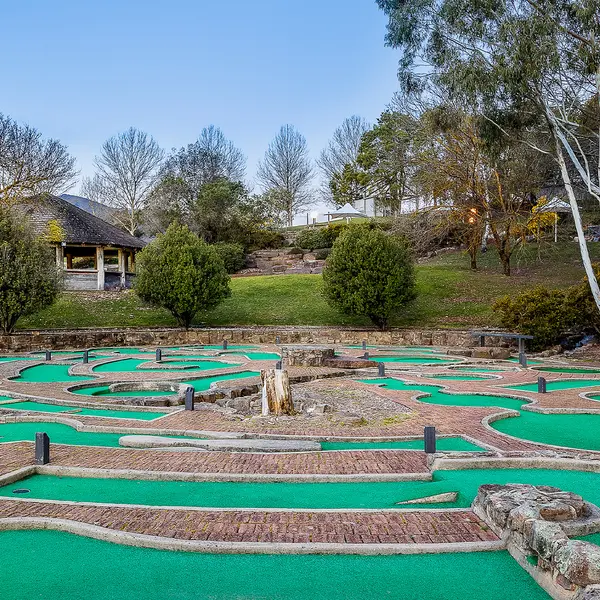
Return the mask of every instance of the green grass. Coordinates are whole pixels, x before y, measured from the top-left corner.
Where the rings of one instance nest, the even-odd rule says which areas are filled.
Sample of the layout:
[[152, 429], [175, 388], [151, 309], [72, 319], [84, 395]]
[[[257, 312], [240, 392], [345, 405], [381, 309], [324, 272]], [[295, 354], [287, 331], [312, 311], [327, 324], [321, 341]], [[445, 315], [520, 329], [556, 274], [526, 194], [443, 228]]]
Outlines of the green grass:
[[[564, 287], [578, 282], [584, 276], [576, 243], [566, 242], [542, 246], [529, 245], [515, 254], [513, 260], [513, 276], [502, 276], [497, 255], [493, 249], [479, 257], [480, 267], [476, 273], [468, 269], [468, 260], [463, 252], [450, 252], [421, 263], [417, 267], [418, 298], [391, 321], [393, 326], [463, 328], [499, 325], [490, 305], [500, 296], [517, 293], [538, 284], [554, 287]], [[322, 279], [320, 275], [279, 275], [233, 278], [231, 285], [233, 294], [216, 309], [197, 315], [196, 325], [220, 326], [234, 325], [370, 325], [369, 319], [348, 317], [327, 305], [322, 295]], [[100, 327], [176, 326], [175, 320], [167, 311], [143, 305], [133, 292], [122, 293], [108, 292], [92, 293], [64, 293], [53, 307], [18, 322], [21, 329]], [[600, 244], [590, 244], [592, 260], [600, 260]]]

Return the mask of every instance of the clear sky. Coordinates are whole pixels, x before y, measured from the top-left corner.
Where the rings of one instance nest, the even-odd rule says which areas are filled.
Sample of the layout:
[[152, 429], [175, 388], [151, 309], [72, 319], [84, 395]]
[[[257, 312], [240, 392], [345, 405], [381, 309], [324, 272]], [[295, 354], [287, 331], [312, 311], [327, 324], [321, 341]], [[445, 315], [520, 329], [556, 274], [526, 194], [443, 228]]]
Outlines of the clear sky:
[[[373, 122], [395, 93], [398, 53], [384, 46], [385, 18], [372, 0], [232, 0], [225, 2], [202, 0], [103, 0], [95, 3], [84, 0], [0, 0], [3, 25], [0, 58], [0, 112], [38, 128], [44, 136], [59, 138], [76, 157], [82, 175], [93, 174], [92, 160], [104, 140], [132, 125], [148, 132], [167, 150], [194, 142], [203, 126], [216, 125], [248, 156], [247, 179], [252, 184], [258, 160], [282, 124], [291, 123], [305, 136], [314, 159], [346, 116], [358, 114]], [[79, 183], [70, 191], [78, 192]]]

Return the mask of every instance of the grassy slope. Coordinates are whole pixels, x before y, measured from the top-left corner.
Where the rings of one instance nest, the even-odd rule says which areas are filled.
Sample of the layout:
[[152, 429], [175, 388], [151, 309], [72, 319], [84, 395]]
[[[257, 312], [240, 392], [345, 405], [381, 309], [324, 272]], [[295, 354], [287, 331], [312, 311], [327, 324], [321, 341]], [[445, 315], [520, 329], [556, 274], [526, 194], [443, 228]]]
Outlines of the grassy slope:
[[[419, 297], [393, 320], [393, 325], [406, 326], [466, 327], [496, 324], [490, 306], [495, 299], [505, 294], [515, 293], [537, 284], [558, 287], [574, 284], [583, 276], [577, 245], [571, 242], [545, 246], [540, 252], [536, 246], [530, 245], [514, 256], [512, 277], [501, 276], [498, 260], [493, 250], [480, 257], [480, 271], [470, 272], [465, 254], [456, 252], [444, 254], [419, 265], [417, 271]], [[238, 278], [232, 279], [232, 296], [216, 309], [198, 316], [197, 323], [212, 325], [369, 325], [368, 320], [345, 317], [328, 306], [321, 295], [322, 281], [319, 275], [273, 276]], [[65, 293], [54, 306], [20, 322], [20, 328], [172, 326], [176, 323], [166, 311], [143, 306], [132, 292], [123, 294], [111, 293]], [[590, 246], [593, 258], [600, 259], [600, 243]]]

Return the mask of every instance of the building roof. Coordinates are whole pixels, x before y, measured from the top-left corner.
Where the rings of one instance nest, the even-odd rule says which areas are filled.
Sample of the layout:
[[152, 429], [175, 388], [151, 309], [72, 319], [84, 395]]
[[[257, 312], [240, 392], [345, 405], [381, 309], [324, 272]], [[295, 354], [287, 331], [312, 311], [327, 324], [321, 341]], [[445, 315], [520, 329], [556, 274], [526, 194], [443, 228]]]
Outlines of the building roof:
[[97, 246], [110, 246], [126, 248], [141, 248], [145, 245], [143, 241], [59, 197], [47, 194], [41, 194], [27, 198], [20, 203], [19, 208], [27, 215], [38, 235], [49, 235], [49, 222], [54, 221], [61, 227], [52, 229], [52, 235], [56, 235], [57, 230], [62, 239], [51, 240], [71, 244], [83, 244]]
[[64, 200], [83, 210], [100, 218], [110, 223], [111, 223], [116, 210], [102, 203], [80, 196], [68, 194], [61, 194], [59, 197]]

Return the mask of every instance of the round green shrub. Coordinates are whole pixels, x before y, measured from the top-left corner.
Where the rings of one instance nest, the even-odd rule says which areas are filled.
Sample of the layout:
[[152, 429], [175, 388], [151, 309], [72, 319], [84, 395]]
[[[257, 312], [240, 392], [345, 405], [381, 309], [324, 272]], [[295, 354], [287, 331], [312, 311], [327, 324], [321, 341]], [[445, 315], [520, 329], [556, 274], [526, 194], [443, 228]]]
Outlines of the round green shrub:
[[288, 250], [287, 249], [287, 254], [290, 255], [303, 255], [304, 253], [304, 251], [299, 247], [294, 246]]
[[220, 242], [213, 245], [213, 246], [223, 261], [227, 272], [231, 274], [239, 272], [245, 267], [246, 261], [246, 254], [243, 245], [236, 243], [230, 243]]
[[137, 275], [134, 288], [142, 300], [169, 310], [180, 325], [188, 329], [194, 317], [199, 311], [213, 308], [230, 295], [229, 278], [223, 262], [216, 249], [210, 246], [200, 239], [185, 226], [173, 222], [164, 234], [160, 235], [140, 252], [137, 259]]
[[326, 249], [320, 249], [315, 252], [315, 259], [318, 260], [326, 260], [330, 254], [332, 249], [328, 248], [324, 248]]
[[27, 222], [7, 209], [1, 209], [0, 214], [0, 329], [7, 334], [11, 334], [20, 318], [34, 313], [53, 304], [61, 288], [61, 275], [57, 269], [54, 249], [43, 239], [37, 237]]
[[324, 293], [330, 305], [349, 315], [365, 316], [382, 329], [387, 328], [391, 317], [404, 305], [416, 297], [415, 276], [411, 253], [405, 241], [364, 225], [348, 227], [335, 242], [323, 273]]

